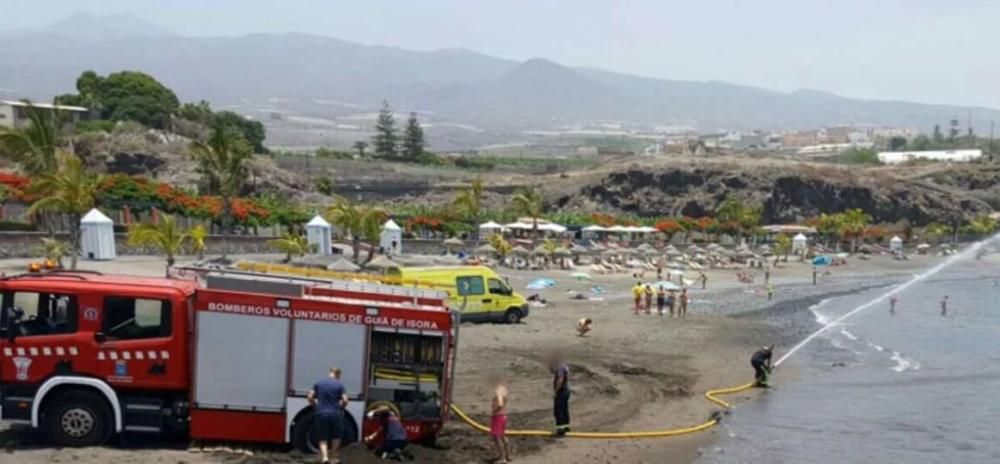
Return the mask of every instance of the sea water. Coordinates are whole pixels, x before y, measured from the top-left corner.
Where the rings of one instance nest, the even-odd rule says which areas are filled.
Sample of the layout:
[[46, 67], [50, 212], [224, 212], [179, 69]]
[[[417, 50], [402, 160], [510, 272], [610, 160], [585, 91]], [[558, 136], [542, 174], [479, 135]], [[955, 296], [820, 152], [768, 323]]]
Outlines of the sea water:
[[[706, 449], [697, 463], [975, 463], [1000, 462], [1000, 349], [1000, 263], [994, 255], [983, 259], [964, 258], [900, 292], [895, 315], [890, 314], [887, 298], [830, 328], [783, 363], [797, 372], [794, 379], [775, 374], [776, 385], [756, 400], [740, 404], [721, 426], [722, 439]], [[822, 302], [811, 309], [818, 324], [825, 325], [885, 293], [891, 286]], [[941, 316], [940, 300], [948, 294], [948, 315]]]

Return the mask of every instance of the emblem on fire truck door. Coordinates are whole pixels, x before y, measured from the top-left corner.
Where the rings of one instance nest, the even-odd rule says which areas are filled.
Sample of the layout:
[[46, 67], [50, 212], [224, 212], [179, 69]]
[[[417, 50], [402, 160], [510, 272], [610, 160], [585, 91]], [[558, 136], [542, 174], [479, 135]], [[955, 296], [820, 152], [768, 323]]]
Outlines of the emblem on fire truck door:
[[91, 307], [84, 309], [83, 316], [85, 320], [90, 321], [96, 321], [98, 318], [98, 309]]
[[12, 360], [15, 366], [16, 371], [15, 374], [15, 378], [18, 380], [28, 380], [28, 374], [30, 366], [32, 363], [32, 359], [27, 357], [13, 357]]

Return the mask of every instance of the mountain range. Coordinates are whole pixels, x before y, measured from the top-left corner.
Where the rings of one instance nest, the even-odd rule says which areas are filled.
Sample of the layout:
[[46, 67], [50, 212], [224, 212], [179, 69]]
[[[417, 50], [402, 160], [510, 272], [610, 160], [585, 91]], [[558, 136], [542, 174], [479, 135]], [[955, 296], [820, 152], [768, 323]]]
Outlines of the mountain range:
[[359, 44], [327, 37], [301, 34], [253, 34], [236, 37], [184, 37], [134, 17], [75, 15], [46, 28], [0, 32], [0, 99], [28, 97], [45, 101], [58, 94], [72, 91], [77, 76], [87, 68], [102, 73], [134, 69], [149, 73], [176, 91], [183, 101], [210, 100], [215, 106], [259, 104], [280, 100], [292, 109], [314, 107], [317, 101], [345, 102], [347, 107], [372, 111], [387, 99], [398, 109], [420, 111], [436, 119], [502, 129], [544, 128], [591, 121], [622, 121], [650, 125], [691, 125], [702, 131], [725, 129], [790, 129], [849, 124], [871, 124], [929, 129], [936, 124], [946, 126], [951, 118], [970, 119], [978, 132], [988, 131], [990, 121], [1000, 119], [997, 109], [853, 99], [813, 90], [785, 93], [718, 81], [688, 81], [647, 78], [591, 68], [569, 67], [541, 58], [518, 62], [462, 49], [422, 51]]

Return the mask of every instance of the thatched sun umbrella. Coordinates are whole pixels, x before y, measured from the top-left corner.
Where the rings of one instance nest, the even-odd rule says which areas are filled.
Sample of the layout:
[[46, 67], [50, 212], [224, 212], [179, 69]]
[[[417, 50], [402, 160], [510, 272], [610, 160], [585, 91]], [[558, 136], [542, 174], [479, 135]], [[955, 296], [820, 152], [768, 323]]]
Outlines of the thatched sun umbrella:
[[525, 248], [524, 246], [520, 245], [518, 245], [511, 249], [511, 254], [517, 256], [525, 256], [530, 254], [530, 251]]
[[483, 245], [478, 247], [474, 251], [479, 255], [492, 255], [497, 253], [497, 251], [492, 245], [488, 244]]
[[452, 252], [454, 248], [464, 246], [464, 242], [457, 238], [453, 237], [447, 239], [442, 242], [446, 247], [448, 254]]
[[399, 268], [400, 266], [395, 262], [388, 258], [383, 255], [380, 255], [364, 265], [363, 267], [366, 269], [378, 271], [383, 273], [387, 270], [391, 268]]
[[345, 258], [341, 258], [325, 267], [327, 270], [339, 272], [354, 272], [358, 271], [362, 268]]

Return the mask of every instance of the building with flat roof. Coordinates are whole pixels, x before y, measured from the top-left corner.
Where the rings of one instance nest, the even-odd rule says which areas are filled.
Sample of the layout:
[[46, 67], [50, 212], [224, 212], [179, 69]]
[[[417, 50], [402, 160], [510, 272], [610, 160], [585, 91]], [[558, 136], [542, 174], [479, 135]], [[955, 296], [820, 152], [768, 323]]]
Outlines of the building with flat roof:
[[58, 111], [70, 118], [70, 122], [74, 123], [78, 122], [82, 119], [86, 119], [89, 109], [84, 107], [63, 105], [56, 105], [45, 103], [28, 103], [24, 101], [12, 101], [4, 100], [0, 102], [0, 127], [20, 128], [28, 124], [30, 120], [27, 114], [27, 108], [30, 106], [47, 111]]
[[965, 150], [927, 151], [882, 152], [878, 153], [879, 161], [886, 164], [895, 164], [918, 159], [938, 161], [968, 162], [982, 157], [982, 150], [976, 149], [967, 149]]

